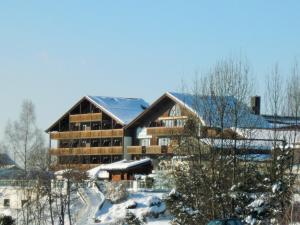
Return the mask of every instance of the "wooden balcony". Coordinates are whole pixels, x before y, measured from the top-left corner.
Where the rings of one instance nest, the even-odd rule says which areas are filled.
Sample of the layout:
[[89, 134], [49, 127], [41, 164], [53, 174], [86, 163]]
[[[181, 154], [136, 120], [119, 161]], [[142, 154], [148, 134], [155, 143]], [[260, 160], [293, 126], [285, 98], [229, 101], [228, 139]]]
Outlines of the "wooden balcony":
[[142, 146], [128, 146], [127, 149], [127, 153], [130, 154], [142, 154]]
[[52, 155], [62, 156], [67, 155], [122, 155], [123, 153], [123, 147], [121, 146], [110, 146], [108, 147], [89, 147], [69, 148], [54, 148], [49, 150], [49, 153]]
[[[173, 152], [174, 146], [165, 146], [154, 145], [145, 147], [139, 146], [128, 146], [127, 149], [127, 153], [130, 154], [165, 154], [172, 154]], [[145, 152], [143, 152], [143, 147], [145, 150]]]
[[75, 131], [57, 132], [53, 132], [50, 134], [50, 138], [59, 140], [62, 139], [77, 139], [96, 138], [102, 138], [119, 137], [123, 137], [123, 129], [111, 129], [107, 130], [95, 130], [79, 131]]
[[91, 169], [100, 165], [101, 164], [57, 164], [53, 166], [51, 166], [51, 170], [56, 171], [66, 169], [76, 169], [84, 171]]
[[159, 117], [158, 120], [185, 120], [189, 117], [185, 116], [170, 116], [166, 117]]
[[90, 113], [86, 114], [81, 114], [71, 115], [69, 116], [69, 120], [71, 123], [78, 122], [86, 122], [97, 121], [101, 121], [102, 119], [102, 113]]
[[147, 130], [147, 135], [160, 136], [169, 136], [178, 135], [182, 134], [184, 128], [182, 127], [148, 127]]
[[[150, 146], [147, 146], [146, 149], [146, 154], [162, 154], [162, 146], [154, 145]], [[165, 147], [166, 150], [167, 148], [167, 146], [163, 146]]]

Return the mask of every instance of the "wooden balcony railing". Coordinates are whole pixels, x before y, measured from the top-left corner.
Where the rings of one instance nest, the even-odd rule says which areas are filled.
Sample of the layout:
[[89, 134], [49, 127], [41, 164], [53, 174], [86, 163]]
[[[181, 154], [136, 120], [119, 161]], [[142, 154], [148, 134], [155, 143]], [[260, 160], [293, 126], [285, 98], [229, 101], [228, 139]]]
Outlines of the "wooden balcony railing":
[[147, 129], [147, 133], [148, 135], [159, 136], [166, 136], [179, 135], [183, 133], [183, 127], [150, 127], [148, 128]]
[[130, 154], [142, 154], [142, 146], [128, 146], [127, 149], [127, 153]]
[[189, 117], [185, 116], [170, 116], [166, 117], [159, 117], [158, 120], [185, 120]]
[[53, 166], [51, 166], [51, 170], [58, 171], [58, 170], [69, 169], [77, 169], [85, 171], [86, 170], [91, 169], [100, 165], [101, 164], [57, 164]]
[[[127, 149], [127, 153], [130, 154], [172, 154], [173, 152], [174, 146], [167, 146], [151, 145], [153, 146], [148, 146], [144, 147], [140, 146], [128, 146]], [[143, 150], [144, 148], [144, 152]]]
[[53, 139], [71, 139], [94, 138], [119, 137], [123, 137], [123, 129], [111, 129], [107, 130], [95, 130], [79, 131], [75, 131], [57, 132], [53, 132], [50, 134], [50, 138]]
[[119, 155], [123, 154], [123, 147], [121, 146], [111, 146], [107, 147], [89, 147], [69, 148], [53, 148], [49, 150], [49, 153], [52, 155], [56, 155], [60, 156], [67, 155]]
[[[147, 146], [146, 149], [146, 154], [162, 154], [162, 146], [154, 145], [152, 146]], [[166, 148], [167, 150], [167, 146], [163, 146]]]
[[97, 121], [101, 121], [102, 119], [102, 113], [88, 113], [86, 114], [82, 114], [70, 115], [69, 117], [69, 121], [72, 122], [84, 122]]

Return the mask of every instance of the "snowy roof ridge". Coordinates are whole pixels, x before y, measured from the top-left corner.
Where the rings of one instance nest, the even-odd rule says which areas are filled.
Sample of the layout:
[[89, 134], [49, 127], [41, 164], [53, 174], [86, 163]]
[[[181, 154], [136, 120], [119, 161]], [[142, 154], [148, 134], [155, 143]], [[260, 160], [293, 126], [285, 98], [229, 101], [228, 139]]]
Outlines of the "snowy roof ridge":
[[146, 108], [150, 105], [143, 99], [141, 98], [130, 98], [120, 97], [98, 96], [86, 96], [89, 100], [95, 104], [105, 112], [112, 117], [122, 124], [127, 124], [130, 122]]
[[[167, 95], [187, 108], [191, 111], [197, 114], [203, 124], [204, 125], [208, 125], [214, 127], [218, 127], [220, 123], [220, 116], [216, 113], [212, 113], [217, 111], [219, 103], [223, 104], [223, 101], [225, 101], [224, 115], [225, 115], [223, 123], [225, 128], [229, 128], [232, 127], [234, 122], [232, 116], [232, 111], [237, 104], [239, 104], [240, 110], [239, 108], [238, 117], [244, 117], [239, 120], [238, 127], [268, 128], [272, 128], [270, 124], [265, 118], [260, 115], [256, 115], [252, 113], [250, 109], [247, 105], [243, 103], [239, 103], [237, 99], [233, 96], [214, 96], [216, 97], [208, 96], [196, 96], [191, 94], [183, 93], [171, 92], [167, 92]], [[194, 107], [196, 103], [198, 107]]]

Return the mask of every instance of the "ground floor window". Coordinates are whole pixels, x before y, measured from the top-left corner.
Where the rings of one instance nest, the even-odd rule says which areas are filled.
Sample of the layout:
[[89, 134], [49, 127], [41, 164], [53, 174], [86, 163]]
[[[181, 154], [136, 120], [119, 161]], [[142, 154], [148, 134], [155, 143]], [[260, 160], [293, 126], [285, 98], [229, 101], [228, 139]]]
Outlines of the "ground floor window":
[[10, 207], [10, 199], [4, 199], [4, 207]]

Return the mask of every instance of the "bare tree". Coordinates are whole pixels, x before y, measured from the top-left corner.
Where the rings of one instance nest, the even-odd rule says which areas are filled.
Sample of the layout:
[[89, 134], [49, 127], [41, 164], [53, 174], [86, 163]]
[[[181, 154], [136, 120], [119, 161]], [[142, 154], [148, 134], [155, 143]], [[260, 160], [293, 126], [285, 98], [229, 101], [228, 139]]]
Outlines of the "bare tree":
[[[273, 160], [269, 163], [261, 163], [247, 157], [255, 146], [251, 137], [255, 136], [256, 128], [269, 125], [261, 117], [250, 113], [246, 103], [250, 96], [252, 86], [250, 81], [249, 66], [241, 61], [236, 61], [229, 59], [218, 63], [200, 82], [194, 82], [193, 96], [194, 100], [194, 110], [201, 113], [202, 118], [191, 117], [186, 121], [184, 133], [175, 154], [181, 159], [174, 171], [174, 177], [176, 188], [167, 199], [168, 208], [175, 217], [174, 224], [205, 224], [209, 219], [230, 217], [234, 216], [252, 222], [256, 220], [258, 224], [276, 224], [284, 214], [289, 194], [289, 185], [293, 182], [285, 172], [291, 161], [289, 160], [290, 154], [285, 154], [280, 150], [277, 155], [281, 158]], [[273, 168], [274, 164], [274, 177], [268, 168]], [[280, 103], [276, 101], [276, 109]]]
[[[283, 104], [284, 97], [283, 90], [284, 90], [283, 83], [279, 69], [279, 66], [277, 62], [273, 67], [270, 73], [267, 77], [266, 82], [266, 91], [265, 95], [267, 100], [266, 103], [268, 113], [269, 113], [274, 116], [274, 125], [272, 135], [272, 137], [271, 137], [274, 141], [278, 139], [278, 116], [282, 114], [284, 105]], [[275, 142], [274, 142], [274, 147], [275, 147], [279, 144]]]
[[[293, 129], [290, 131], [290, 135], [287, 144], [293, 148], [296, 149], [297, 139], [299, 136], [299, 129], [300, 101], [300, 71], [299, 64], [297, 60], [296, 59], [293, 65], [292, 64], [291, 72], [290, 76], [287, 82], [286, 89], [286, 103], [285, 112], [286, 114], [295, 118]], [[292, 150], [292, 155], [293, 165], [298, 162], [299, 162], [299, 154], [295, 154], [295, 149], [293, 152]], [[294, 202], [291, 203], [290, 218], [290, 222], [293, 223], [294, 214]], [[292, 175], [293, 171], [293, 167], [290, 167], [290, 172]], [[297, 170], [299, 170], [299, 166], [298, 164]], [[294, 179], [297, 180], [297, 177]]]
[[8, 151], [14, 153], [14, 158], [18, 164], [20, 164], [24, 169], [26, 173], [30, 167], [31, 168], [35, 166], [37, 162], [36, 160], [31, 160], [33, 155], [36, 159], [36, 154], [45, 158], [46, 154], [45, 141], [44, 143], [43, 132], [37, 128], [36, 121], [36, 117], [35, 113], [34, 104], [29, 100], [24, 100], [22, 104], [21, 112], [18, 120], [12, 122], [8, 122], [6, 128], [5, 132], [6, 140], [6, 147]]
[[287, 99], [287, 106], [285, 110], [286, 114], [291, 116], [295, 118], [294, 124], [294, 128], [291, 142], [295, 145], [297, 136], [297, 134], [299, 131], [299, 119], [298, 119], [300, 115], [300, 70], [298, 61], [295, 61], [295, 62], [292, 67], [291, 71], [291, 75], [287, 83], [286, 89]]
[[8, 122], [5, 131], [5, 137], [6, 137], [4, 145], [5, 150], [12, 153], [14, 159], [19, 166], [23, 168], [25, 172], [21, 187], [23, 191], [24, 204], [22, 208], [22, 218], [19, 222], [25, 225], [32, 224], [41, 225], [45, 218], [44, 217], [46, 205], [43, 199], [46, 193], [45, 194], [46, 180], [49, 184], [50, 180], [48, 176], [47, 150], [46, 148], [42, 130], [37, 127], [36, 121], [35, 108], [31, 100], [23, 100], [19, 119], [12, 122]]

